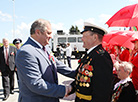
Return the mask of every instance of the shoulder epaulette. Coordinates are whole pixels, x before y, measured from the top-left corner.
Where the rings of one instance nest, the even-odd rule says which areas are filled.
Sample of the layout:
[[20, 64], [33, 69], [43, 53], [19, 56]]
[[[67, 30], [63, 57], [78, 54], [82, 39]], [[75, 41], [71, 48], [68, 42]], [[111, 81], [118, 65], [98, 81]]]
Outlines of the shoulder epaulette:
[[100, 49], [96, 51], [97, 53], [102, 55], [103, 54], [106, 52], [102, 49]]

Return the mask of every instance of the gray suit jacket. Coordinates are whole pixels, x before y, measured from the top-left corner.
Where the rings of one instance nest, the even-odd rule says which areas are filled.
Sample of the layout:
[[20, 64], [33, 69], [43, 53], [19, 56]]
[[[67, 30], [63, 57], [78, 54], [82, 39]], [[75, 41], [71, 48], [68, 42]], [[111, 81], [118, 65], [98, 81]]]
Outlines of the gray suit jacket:
[[[51, 62], [45, 52], [33, 41], [29, 38], [25, 44], [18, 50], [16, 58], [16, 64], [18, 72], [19, 78], [19, 87], [20, 91], [19, 96], [19, 102], [59, 102], [59, 98], [63, 97], [65, 94], [65, 87], [57, 84], [57, 71], [62, 74], [67, 76], [70, 77], [74, 78], [75, 74], [75, 71], [73, 71], [68, 67], [66, 67], [63, 63], [59, 61], [54, 57], [55, 63]], [[49, 55], [51, 52], [50, 48], [47, 46], [46, 45], [46, 49], [48, 53]]]
[[[9, 46], [9, 50], [8, 57], [9, 67], [11, 71], [14, 71], [15, 67], [15, 58], [17, 50], [16, 49], [14, 46]], [[6, 70], [7, 66], [6, 68], [6, 63], [4, 55], [4, 47], [3, 45], [0, 49], [0, 68], [1, 72], [8, 71]]]

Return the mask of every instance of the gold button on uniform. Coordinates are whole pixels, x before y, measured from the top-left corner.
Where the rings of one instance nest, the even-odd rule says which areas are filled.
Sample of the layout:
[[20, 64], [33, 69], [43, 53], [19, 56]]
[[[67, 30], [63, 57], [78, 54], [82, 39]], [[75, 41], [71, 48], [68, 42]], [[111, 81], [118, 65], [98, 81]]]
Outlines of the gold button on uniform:
[[83, 87], [87, 86], [85, 85], [87, 84], [83, 83]]
[[82, 83], [78, 84], [82, 87]]
[[88, 77], [86, 76], [83, 78], [86, 80], [88, 80]]
[[91, 85], [88, 83], [86, 83], [86, 87], [89, 87]]
[[92, 77], [93, 75], [93, 73], [91, 72], [89, 72], [89, 76]]
[[79, 89], [76, 90], [79, 91]]

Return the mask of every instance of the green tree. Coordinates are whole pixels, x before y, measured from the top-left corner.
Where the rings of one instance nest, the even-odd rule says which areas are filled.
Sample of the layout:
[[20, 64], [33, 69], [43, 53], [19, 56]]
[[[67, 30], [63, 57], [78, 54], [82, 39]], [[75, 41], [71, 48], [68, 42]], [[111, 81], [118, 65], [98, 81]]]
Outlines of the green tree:
[[69, 30], [69, 33], [72, 34], [80, 34], [80, 31], [76, 25], [74, 28], [73, 24]]
[[78, 26], [75, 26], [75, 28], [76, 34], [80, 34], [80, 29], [79, 31]]

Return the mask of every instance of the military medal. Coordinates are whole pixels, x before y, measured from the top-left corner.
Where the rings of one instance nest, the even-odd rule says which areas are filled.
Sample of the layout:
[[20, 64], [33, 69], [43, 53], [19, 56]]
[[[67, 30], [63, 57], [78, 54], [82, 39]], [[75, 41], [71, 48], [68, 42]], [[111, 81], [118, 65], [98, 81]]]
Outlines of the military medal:
[[84, 64], [82, 63], [81, 63], [80, 67]]
[[91, 71], [93, 71], [93, 66], [89, 66], [88, 70]]
[[82, 87], [82, 83], [80, 81], [79, 85]]
[[81, 76], [80, 79], [81, 83], [83, 80]]
[[84, 70], [84, 68], [82, 68], [82, 73]]
[[88, 76], [88, 80], [85, 82], [90, 82], [90, 78]]
[[89, 76], [92, 77], [93, 75], [93, 73], [91, 72], [89, 72]]
[[84, 75], [88, 75], [89, 71], [87, 70], [85, 70]]
[[86, 85], [85, 83], [82, 84], [84, 88]]
[[82, 73], [84, 76], [85, 72], [84, 67]]
[[89, 60], [87, 64], [89, 65], [92, 60], [92, 59], [91, 57], [90, 62]]
[[80, 81], [83, 82], [84, 78], [83, 74], [80, 78]]
[[91, 85], [88, 83], [86, 83], [86, 87], [89, 87]]
[[79, 80], [81, 78], [79, 77], [80, 75], [78, 72], [77, 77], [76, 79]]
[[78, 81], [76, 81], [76, 86], [78, 83]]
[[86, 63], [83, 67], [83, 68], [87, 69], [87, 65], [88, 66]]
[[84, 80], [87, 81], [88, 79], [87, 75], [86, 77], [85, 75]]
[[84, 76], [82, 74], [82, 82], [86, 81], [84, 80]]
[[79, 67], [78, 72], [81, 73], [81, 69]]

